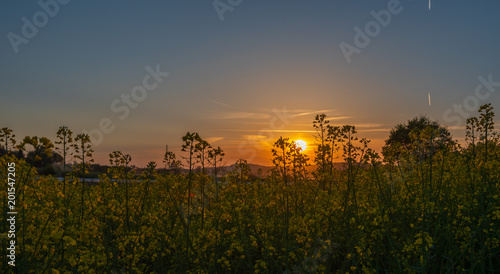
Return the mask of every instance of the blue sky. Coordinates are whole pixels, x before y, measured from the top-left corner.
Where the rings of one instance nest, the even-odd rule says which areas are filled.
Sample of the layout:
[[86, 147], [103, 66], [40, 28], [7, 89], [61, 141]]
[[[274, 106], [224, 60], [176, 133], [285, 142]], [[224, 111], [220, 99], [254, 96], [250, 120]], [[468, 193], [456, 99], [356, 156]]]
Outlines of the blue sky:
[[[354, 124], [359, 128], [359, 136], [372, 139], [373, 148], [378, 150], [394, 125], [423, 114], [450, 127], [455, 138], [462, 138], [465, 122], [452, 107], [459, 104], [491, 103], [497, 110], [500, 106], [499, 91], [482, 89], [483, 99], [478, 99], [474, 92], [481, 83], [478, 77], [500, 82], [500, 18], [498, 14], [500, 3], [496, 1], [434, 1], [429, 11], [427, 1], [242, 1], [223, 14], [223, 22], [211, 1], [68, 1], [39, 1], [5, 1], [1, 10], [0, 75], [1, 108], [0, 126], [13, 128], [19, 142], [26, 135], [44, 136], [54, 140], [58, 126], [66, 125], [76, 133], [98, 128], [101, 120], [111, 121], [113, 128], [95, 147], [95, 159], [106, 164], [109, 152], [116, 150], [131, 154], [134, 164], [144, 166], [149, 160], [161, 163], [166, 143], [180, 154], [181, 138], [187, 131], [194, 131], [226, 151], [228, 164], [241, 157], [256, 163], [270, 164], [270, 143], [281, 136], [313, 142], [311, 123], [316, 113], [325, 112], [335, 124]], [[392, 15], [390, 20], [359, 53], [351, 55], [349, 64], [339, 45], [343, 42], [354, 46], [355, 27], [362, 29], [375, 20], [371, 13], [389, 9], [387, 5], [397, 5], [400, 12]], [[149, 66], [170, 74], [144, 97], [123, 120], [110, 106], [114, 101], [131, 94], [133, 88], [142, 86]], [[39, 3], [57, 3], [59, 10], [38, 28], [37, 34], [28, 39], [23, 34], [23, 16], [31, 23], [43, 19], [44, 10]], [[30, 42], [12, 47], [9, 32], [25, 38]], [[430, 92], [432, 105], [427, 104]], [[116, 106], [127, 106], [121, 102]]]

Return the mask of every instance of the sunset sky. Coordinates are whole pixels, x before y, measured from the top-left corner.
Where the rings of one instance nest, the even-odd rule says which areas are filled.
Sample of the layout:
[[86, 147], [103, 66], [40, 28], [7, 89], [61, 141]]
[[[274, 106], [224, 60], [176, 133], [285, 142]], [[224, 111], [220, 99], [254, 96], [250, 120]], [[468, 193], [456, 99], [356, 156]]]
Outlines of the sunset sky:
[[[132, 156], [132, 164], [143, 167], [151, 160], [161, 165], [166, 144], [181, 156], [182, 136], [188, 131], [195, 131], [214, 146], [220, 146], [226, 153], [225, 162], [229, 165], [241, 157], [258, 164], [271, 165], [271, 143], [281, 136], [305, 140], [310, 146], [306, 152], [313, 158], [313, 122], [315, 114], [326, 113], [334, 125], [354, 124], [359, 132], [358, 136], [372, 139], [371, 147], [379, 151], [391, 128], [421, 114], [448, 126], [456, 140], [464, 136], [465, 114], [474, 113], [479, 104], [491, 103], [500, 115], [500, 1], [433, 1], [431, 11], [427, 1], [347, 1], [248, 1], [132, 1], [126, 0], [94, 1], [42, 0], [38, 1], [4, 1], [0, 14], [0, 61], [0, 127], [13, 128], [18, 143], [25, 136], [44, 136], [54, 141], [58, 127], [66, 124], [75, 134], [84, 131], [95, 133], [102, 123], [107, 131], [95, 146], [94, 159], [99, 163], [107, 164], [110, 151], [119, 150]], [[351, 55], [342, 53], [348, 48]]]

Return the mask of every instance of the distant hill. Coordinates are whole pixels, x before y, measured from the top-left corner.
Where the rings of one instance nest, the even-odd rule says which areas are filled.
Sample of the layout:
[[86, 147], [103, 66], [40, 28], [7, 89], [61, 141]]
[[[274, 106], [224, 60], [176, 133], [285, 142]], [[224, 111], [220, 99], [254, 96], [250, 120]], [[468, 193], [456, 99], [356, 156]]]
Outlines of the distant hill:
[[[255, 175], [259, 175], [259, 169], [263, 177], [269, 174], [270, 170], [274, 168], [274, 166], [268, 166], [250, 163], [249, 166], [250, 166], [251, 174]], [[232, 171], [236, 170], [234, 163], [233, 165], [225, 166], [218, 170], [218, 176], [223, 176]], [[334, 163], [334, 168], [341, 170], [345, 168], [343, 162]], [[316, 170], [317, 166], [315, 165], [310, 165], [305, 169], [310, 173]], [[135, 168], [135, 171], [140, 174], [146, 169], [143, 168]], [[213, 174], [213, 167], [206, 168], [208, 174]], [[197, 167], [194, 172], [199, 172], [202, 167]], [[188, 169], [182, 169], [181, 172], [184, 173], [188, 173]], [[161, 172], [164, 168], [159, 170]]]
[[[256, 175], [259, 173], [259, 169], [261, 170], [263, 175], [267, 175], [268, 174], [270, 170], [274, 168], [274, 166], [269, 166], [254, 164], [251, 163], [249, 164], [251, 171], [252, 174]], [[218, 174], [224, 175], [231, 171], [236, 170], [235, 165], [229, 165], [231, 166], [227, 166]], [[340, 163], [334, 163], [334, 168], [341, 170], [345, 168], [343, 162], [338, 162]], [[316, 170], [317, 166], [315, 165], [311, 165], [306, 168], [307, 172], [312, 172]], [[210, 172], [214, 169], [213, 168], [209, 168]]]

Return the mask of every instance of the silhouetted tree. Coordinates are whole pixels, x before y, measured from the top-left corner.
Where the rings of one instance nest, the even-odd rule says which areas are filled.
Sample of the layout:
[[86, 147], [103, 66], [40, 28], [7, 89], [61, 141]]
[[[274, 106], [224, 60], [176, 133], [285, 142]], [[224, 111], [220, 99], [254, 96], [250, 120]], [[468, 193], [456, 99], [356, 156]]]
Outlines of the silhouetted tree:
[[[31, 137], [27, 135], [23, 140], [17, 147], [20, 150], [27, 152], [26, 157], [27, 162], [31, 164], [35, 167], [39, 168], [47, 166], [54, 162], [56, 158], [53, 157], [53, 150], [54, 146], [48, 138], [44, 137], [40, 138], [36, 136]], [[28, 151], [26, 145], [31, 145], [34, 150]]]
[[[14, 140], [15, 134], [13, 134], [13, 130], [8, 128], [9, 127], [5, 127], [0, 130], [0, 142], [3, 146], [3, 149], [7, 152], [5, 153], [9, 153], [11, 152], [11, 148], [13, 148], [16, 142], [15, 138]], [[10, 142], [10, 147], [9, 145]]]
[[[399, 146], [403, 149], [410, 150], [413, 142], [410, 135], [414, 131], [423, 131], [427, 127], [437, 130], [437, 136], [435, 137], [439, 139], [439, 144], [443, 145], [435, 148], [438, 149], [443, 148], [447, 145], [454, 143], [451, 136], [450, 132], [446, 128], [442, 126], [436, 121], [431, 121], [428, 117], [424, 116], [414, 117], [411, 121], [410, 119], [406, 124], [398, 124], [390, 131], [389, 138], [385, 141], [385, 145], [383, 148], [383, 153], [384, 157], [393, 156], [397, 158], [400, 154], [399, 150], [394, 150], [393, 147]], [[389, 155], [394, 153], [397, 155]]]

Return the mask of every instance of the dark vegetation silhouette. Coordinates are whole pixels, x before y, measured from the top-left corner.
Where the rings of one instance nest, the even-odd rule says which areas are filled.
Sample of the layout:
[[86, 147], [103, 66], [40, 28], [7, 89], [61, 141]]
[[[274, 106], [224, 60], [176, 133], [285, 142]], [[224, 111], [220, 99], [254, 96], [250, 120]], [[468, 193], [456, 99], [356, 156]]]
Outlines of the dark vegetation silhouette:
[[397, 157], [400, 153], [396, 152], [397, 150], [404, 149], [408, 151], [411, 150], [415, 139], [414, 135], [422, 132], [427, 129], [432, 131], [433, 137], [436, 142], [435, 150], [443, 149], [447, 146], [453, 144], [454, 142], [448, 129], [441, 125], [435, 121], [431, 121], [427, 116], [419, 116], [410, 120], [405, 124], [398, 124], [391, 130], [388, 138], [385, 142], [382, 152], [386, 156], [391, 153]]
[[[325, 114], [316, 114], [312, 125], [315, 132], [314, 159], [310, 160], [295, 142], [281, 135], [272, 145], [273, 168], [266, 174], [251, 174], [251, 164], [241, 158], [222, 174], [225, 152], [219, 147], [215, 148], [195, 132], [187, 132], [182, 138], [182, 161], [166, 146], [162, 170], [152, 161], [138, 175], [130, 164], [133, 157], [118, 150], [109, 153], [109, 164], [93, 186], [85, 181], [93, 168], [104, 168], [92, 164], [93, 149], [88, 135], [78, 134], [74, 140], [68, 127], [58, 128], [56, 146], [45, 137], [26, 137], [17, 147], [12, 129], [4, 128], [0, 131], [1, 166], [15, 162], [17, 181], [16, 203], [18, 224], [16, 266], [19, 273], [39, 272], [138, 273], [250, 272], [281, 273], [357, 273], [494, 273], [500, 266], [500, 137], [494, 126], [494, 109], [488, 104], [480, 107], [477, 117], [468, 118], [464, 145], [455, 142], [446, 128], [422, 116], [396, 126], [391, 132], [381, 155], [369, 148], [369, 140], [360, 137], [354, 125], [332, 125]], [[39, 171], [53, 162], [61, 162], [62, 181], [50, 176], [40, 176]], [[4, 198], [0, 226], [5, 232], [8, 225], [5, 217], [7, 210]], [[7, 269], [7, 256], [2, 252], [1, 269]], [[1, 188], [2, 198], [7, 196], [7, 186]], [[7, 175], [4, 167], [0, 172], [4, 182]], [[309, 172], [310, 161], [315, 164], [313, 173]], [[343, 161], [343, 168], [338, 168], [338, 161]], [[54, 158], [55, 150], [61, 158]]]

